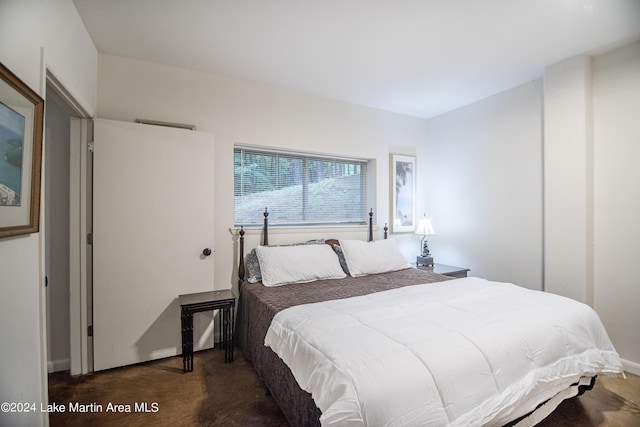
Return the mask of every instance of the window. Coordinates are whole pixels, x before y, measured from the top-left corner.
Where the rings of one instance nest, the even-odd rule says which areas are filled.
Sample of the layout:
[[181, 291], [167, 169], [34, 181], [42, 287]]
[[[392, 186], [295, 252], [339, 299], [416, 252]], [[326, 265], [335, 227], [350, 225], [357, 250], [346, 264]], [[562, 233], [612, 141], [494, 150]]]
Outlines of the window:
[[234, 219], [236, 226], [243, 225], [262, 224], [264, 208], [268, 208], [270, 225], [296, 225], [365, 224], [368, 217], [366, 207], [367, 161], [324, 157], [297, 153], [273, 151], [241, 147], [235, 147], [234, 152]]

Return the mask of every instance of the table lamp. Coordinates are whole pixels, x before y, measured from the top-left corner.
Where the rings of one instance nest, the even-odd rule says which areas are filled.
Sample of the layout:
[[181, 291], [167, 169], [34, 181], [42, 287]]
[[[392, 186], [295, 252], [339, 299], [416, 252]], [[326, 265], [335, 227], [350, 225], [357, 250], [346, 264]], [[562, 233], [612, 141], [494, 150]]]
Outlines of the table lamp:
[[415, 234], [423, 236], [421, 240], [421, 254], [417, 258], [417, 265], [433, 265], [433, 259], [429, 250], [427, 241], [426, 236], [436, 235], [435, 231], [432, 225], [430, 220], [426, 216], [422, 219], [421, 219], [415, 231]]

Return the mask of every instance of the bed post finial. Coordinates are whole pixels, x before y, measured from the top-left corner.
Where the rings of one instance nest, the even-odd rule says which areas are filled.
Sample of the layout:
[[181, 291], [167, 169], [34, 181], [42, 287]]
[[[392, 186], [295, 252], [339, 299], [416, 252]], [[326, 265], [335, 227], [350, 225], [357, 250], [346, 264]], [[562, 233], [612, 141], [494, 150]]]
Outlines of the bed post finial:
[[383, 236], [384, 236], [384, 239], [387, 239], [388, 237], [388, 228], [387, 223], [385, 223]]
[[238, 286], [240, 286], [244, 280], [245, 275], [244, 256], [244, 238], [245, 232], [242, 225], [239, 231], [239, 255], [238, 278]]
[[264, 234], [263, 241], [263, 245], [266, 246], [268, 245], [268, 216], [269, 214], [267, 209], [265, 206], [265, 210], [263, 214], [264, 216], [264, 221], [263, 230]]
[[369, 222], [368, 237], [368, 241], [373, 241], [373, 210], [371, 207], [369, 214]]

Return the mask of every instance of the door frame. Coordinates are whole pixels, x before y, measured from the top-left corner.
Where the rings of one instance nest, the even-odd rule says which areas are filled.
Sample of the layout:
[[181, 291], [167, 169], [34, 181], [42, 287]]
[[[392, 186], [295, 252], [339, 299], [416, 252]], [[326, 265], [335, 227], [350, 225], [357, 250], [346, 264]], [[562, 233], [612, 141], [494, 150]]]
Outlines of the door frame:
[[87, 244], [87, 236], [91, 229], [92, 171], [92, 159], [88, 144], [93, 138], [93, 122], [89, 114], [74, 98], [47, 68], [46, 77], [46, 90], [52, 90], [64, 103], [71, 113], [70, 134], [70, 214], [69, 223], [70, 233], [69, 248], [70, 324], [70, 375], [86, 374], [93, 371], [93, 348], [88, 332], [91, 323], [92, 291], [91, 276], [92, 268], [91, 246]]
[[91, 211], [92, 189], [91, 179], [92, 173], [92, 161], [89, 143], [92, 139], [92, 121], [85, 118], [71, 118], [70, 158], [70, 371], [71, 375], [85, 374], [93, 371], [93, 353], [92, 338], [88, 332], [92, 324], [92, 252], [89, 238], [92, 228], [92, 215]]

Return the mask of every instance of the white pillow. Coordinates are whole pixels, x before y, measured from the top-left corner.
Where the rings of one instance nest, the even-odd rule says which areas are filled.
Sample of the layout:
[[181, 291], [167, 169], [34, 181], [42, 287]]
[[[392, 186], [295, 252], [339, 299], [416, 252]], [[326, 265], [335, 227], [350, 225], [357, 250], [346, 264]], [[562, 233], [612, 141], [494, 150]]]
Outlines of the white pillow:
[[350, 275], [354, 277], [370, 274], [374, 274], [405, 269], [411, 267], [398, 248], [394, 239], [386, 239], [369, 242], [355, 240], [340, 240], [340, 244], [347, 264]]
[[259, 261], [263, 286], [278, 286], [292, 283], [307, 282], [323, 279], [333, 279], [347, 277], [339, 263], [338, 257], [330, 246], [326, 244], [270, 247], [266, 246], [256, 246], [256, 254]]

